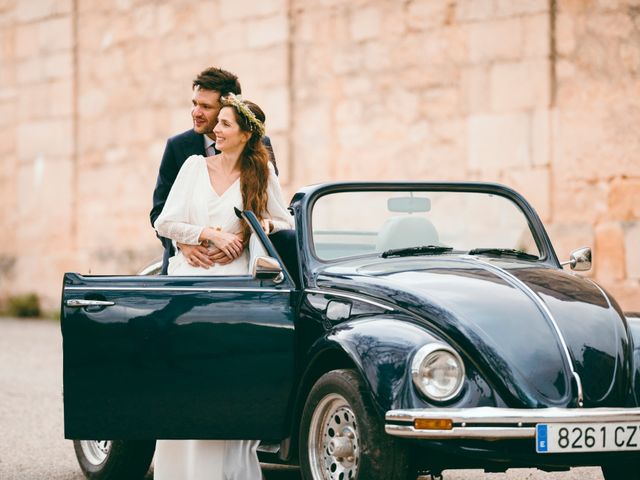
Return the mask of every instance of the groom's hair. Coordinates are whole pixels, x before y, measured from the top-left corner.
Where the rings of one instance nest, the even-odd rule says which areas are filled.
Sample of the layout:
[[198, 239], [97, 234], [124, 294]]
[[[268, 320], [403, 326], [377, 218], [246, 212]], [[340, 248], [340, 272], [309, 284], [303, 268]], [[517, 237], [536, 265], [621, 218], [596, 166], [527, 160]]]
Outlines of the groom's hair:
[[213, 90], [219, 92], [222, 97], [226, 96], [230, 93], [233, 93], [237, 95], [241, 94], [241, 87], [236, 75], [220, 68], [210, 67], [201, 72], [193, 81], [192, 88], [198, 87], [205, 90]]

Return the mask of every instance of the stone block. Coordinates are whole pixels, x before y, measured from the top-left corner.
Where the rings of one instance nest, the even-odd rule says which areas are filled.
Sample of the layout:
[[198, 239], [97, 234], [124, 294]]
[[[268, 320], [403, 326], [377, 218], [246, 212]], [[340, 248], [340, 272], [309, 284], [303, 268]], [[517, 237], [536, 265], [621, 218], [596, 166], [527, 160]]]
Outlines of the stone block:
[[600, 221], [608, 219], [608, 197], [609, 187], [606, 181], [588, 181], [571, 179], [567, 172], [555, 168], [554, 171], [552, 191], [553, 218], [554, 222], [570, 223], [579, 221], [594, 224]]
[[640, 45], [637, 43], [640, 41], [640, 37], [638, 36], [629, 41], [621, 44], [619, 48], [619, 54], [622, 69], [632, 75], [637, 75], [640, 71]]
[[447, 27], [435, 31], [431, 31], [422, 33], [419, 38], [419, 43], [416, 49], [405, 53], [415, 56], [419, 64], [439, 64], [452, 63], [456, 65], [466, 64], [468, 55], [468, 36], [464, 30], [456, 27]]
[[[321, 182], [330, 179], [330, 162], [334, 161], [332, 151], [336, 142], [331, 125], [333, 121], [331, 107], [327, 101], [308, 101], [303, 108], [298, 108], [294, 113], [295, 123], [292, 131], [293, 147], [293, 157], [296, 162], [294, 172], [295, 178], [291, 180], [295, 183], [307, 183], [309, 178], [316, 182]], [[331, 139], [331, 141], [324, 141], [318, 142], [318, 138]]]
[[37, 40], [40, 47], [41, 51], [48, 52], [70, 49], [73, 45], [73, 39], [72, 20], [70, 15], [41, 22], [38, 25], [37, 36]]
[[548, 0], [519, 0], [515, 1], [511, 0], [496, 0], [496, 16], [502, 16], [506, 17], [526, 15], [535, 14], [549, 11], [549, 4]]
[[287, 41], [289, 37], [289, 27], [287, 17], [283, 15], [276, 15], [267, 18], [256, 20], [251, 20], [247, 29], [247, 45], [251, 48], [263, 48], [283, 43]]
[[139, 39], [146, 39], [154, 37], [157, 26], [156, 6], [152, 4], [142, 4], [134, 8], [132, 12], [132, 26], [135, 36]]
[[634, 24], [632, 18], [628, 15], [624, 13], [617, 13], [608, 13], [588, 16], [586, 24], [588, 31], [598, 37], [610, 37], [623, 39], [627, 39], [634, 29]]
[[[396, 68], [400, 68], [408, 66], [413, 66], [421, 64], [424, 60], [426, 56], [421, 54], [425, 41], [425, 36], [423, 32], [409, 32], [397, 40], [397, 45], [391, 49], [389, 53], [391, 62]], [[445, 52], [438, 52], [438, 56], [443, 56]], [[430, 63], [429, 59], [425, 60]]]
[[248, 33], [246, 24], [243, 22], [226, 22], [216, 27], [214, 32], [216, 45], [225, 45], [225, 49], [232, 51], [239, 50], [243, 50], [247, 48]]
[[[105, 35], [113, 37], [110, 32], [112, 23], [107, 15], [93, 9], [84, 13], [79, 13], [77, 21], [77, 39], [78, 45], [82, 52], [86, 52], [91, 55], [95, 55], [95, 52], [100, 51], [103, 47], [103, 43], [109, 43], [113, 40], [105, 41]], [[122, 17], [116, 17], [115, 23]], [[133, 32], [132, 28], [129, 32]]]
[[547, 107], [550, 101], [550, 70], [549, 63], [547, 59], [507, 63], [498, 63], [493, 65], [490, 76], [491, 90], [491, 106], [494, 111], [500, 112], [524, 109]]
[[389, 43], [381, 41], [372, 41], [362, 45], [364, 60], [364, 67], [367, 72], [374, 72], [387, 71], [391, 69], [393, 65], [391, 59], [391, 51], [393, 48]]
[[447, 118], [460, 115], [462, 112], [462, 94], [459, 88], [450, 87], [452, 88], [442, 87], [429, 89], [421, 93], [420, 98], [420, 115], [430, 119]]
[[44, 83], [38, 83], [18, 88], [16, 117], [13, 119], [26, 124], [33, 120], [41, 120], [50, 115], [50, 104], [52, 100], [49, 96], [48, 84]]
[[528, 16], [523, 19], [524, 27], [524, 44], [523, 55], [526, 57], [540, 58], [538, 57], [548, 57], [550, 54], [550, 18], [548, 13], [542, 13], [536, 15]]
[[73, 141], [72, 134], [72, 124], [70, 119], [50, 119], [19, 124], [17, 128], [17, 154], [20, 161], [33, 161], [35, 158], [43, 156], [47, 158], [56, 157], [69, 157], [72, 152]]
[[458, 21], [462, 22], [487, 20], [493, 17], [495, 13], [495, 5], [494, 0], [460, 0], [457, 4], [457, 8], [456, 12]]
[[3, 174], [9, 176], [10, 174], [12, 165], [16, 161], [17, 139], [16, 131], [15, 127], [12, 126], [8, 127], [4, 127], [0, 129], [0, 154], [6, 159], [3, 163]]
[[[19, 111], [12, 102], [0, 102], [0, 133], [4, 129], [15, 124], [16, 120], [16, 111]], [[0, 150], [5, 152], [5, 145], [0, 141]]]
[[495, 20], [479, 23], [469, 24], [466, 28], [468, 34], [469, 58], [472, 63], [478, 63], [500, 61], [517, 60], [521, 58], [524, 45], [524, 30], [523, 19], [517, 18]]
[[552, 113], [548, 110], [543, 108], [534, 110], [531, 115], [532, 122], [531, 127], [532, 164], [535, 166], [545, 166], [551, 164], [551, 149]]
[[45, 78], [45, 63], [42, 58], [34, 57], [30, 57], [16, 63], [16, 79], [19, 84], [30, 84], [40, 82]]
[[381, 34], [382, 12], [375, 6], [369, 6], [363, 9], [359, 9], [350, 17], [350, 29], [351, 39], [356, 42], [378, 38]]
[[99, 117], [104, 114], [108, 103], [107, 93], [102, 89], [93, 87], [82, 91], [78, 96], [78, 116], [82, 119], [89, 119]]
[[45, 76], [49, 79], [59, 79], [70, 78], [73, 73], [73, 56], [71, 50], [58, 53], [53, 53], [47, 56], [44, 63]]
[[624, 225], [624, 238], [626, 258], [626, 273], [628, 279], [636, 280], [640, 280], [640, 219], [633, 222], [629, 222]]
[[608, 205], [609, 218], [624, 221], [640, 220], [640, 178], [626, 178], [617, 178], [610, 182], [609, 186]]
[[260, 104], [266, 115], [266, 122], [267, 130], [271, 132], [286, 132], [290, 127], [290, 108], [289, 89], [284, 85], [279, 87], [271, 88], [267, 89], [265, 94]]
[[[584, 98], [584, 107], [566, 107], [558, 110], [557, 121], [554, 128], [554, 158], [562, 159], [563, 172], [575, 179], [596, 179], [603, 178], [605, 170], [607, 177], [621, 176], [640, 177], [640, 164], [637, 153], [640, 149], [640, 139], [636, 133], [640, 127], [640, 115], [632, 108], [619, 99], [635, 98], [629, 94], [633, 89], [627, 90], [619, 87], [615, 95], [618, 100], [614, 100], [613, 92], [606, 88], [610, 94], [601, 100], [609, 99], [608, 103], [600, 104], [597, 98], [597, 91], [585, 89], [573, 102], [577, 103]], [[606, 170], [602, 169], [606, 163]], [[589, 108], [588, 104], [595, 105]]]
[[16, 19], [20, 22], [30, 22], [43, 19], [56, 13], [56, 6], [57, 0], [21, 0], [16, 2], [15, 7], [15, 13]]
[[[365, 58], [365, 50], [359, 46], [351, 45], [347, 45], [333, 53], [330, 59], [331, 70], [337, 75], [356, 74], [364, 68]], [[375, 65], [375, 58], [370, 58], [369, 61]]]
[[407, 27], [402, 9], [398, 8], [392, 3], [387, 5], [383, 10], [381, 22], [381, 30], [385, 36], [399, 38], [408, 33]]
[[[174, 5], [168, 4], [161, 4], [156, 6], [156, 35], [163, 37], [173, 32], [176, 28], [177, 21], [176, 16], [176, 9]], [[215, 17], [209, 18], [211, 14], [209, 10], [215, 6], [211, 3], [207, 2], [198, 2], [198, 7], [203, 9], [196, 18], [205, 23], [208, 21], [210, 26], [215, 21]], [[207, 10], [203, 10], [206, 6]]]
[[408, 4], [406, 19], [409, 30], [419, 31], [422, 30], [428, 30], [452, 24], [455, 18], [455, 4], [446, 0], [414, 0]]
[[576, 65], [570, 61], [560, 59], [556, 63], [555, 70], [558, 81], [560, 84], [562, 81], [571, 80], [576, 77], [577, 71]]
[[16, 58], [21, 59], [25, 59], [37, 55], [40, 49], [39, 32], [39, 25], [36, 23], [28, 23], [30, 24], [17, 25], [15, 28], [15, 46], [13, 50]]
[[469, 169], [477, 171], [492, 170], [514, 167], [527, 167], [531, 165], [531, 124], [530, 116], [525, 113], [506, 113], [502, 114], [470, 115], [467, 120], [468, 152], [467, 164]]
[[17, 184], [17, 214], [20, 219], [21, 226], [16, 233], [17, 241], [23, 245], [28, 245], [32, 248], [50, 251], [57, 248], [66, 249], [69, 245], [71, 218], [71, 194], [72, 164], [69, 159], [56, 160], [49, 156], [41, 155], [31, 162], [20, 164], [16, 180]]
[[619, 281], [626, 278], [625, 242], [624, 230], [619, 222], [603, 222], [596, 225], [595, 230], [595, 245], [593, 262], [595, 274], [599, 280], [607, 282], [612, 281]]
[[55, 117], [66, 116], [72, 115], [74, 102], [73, 95], [73, 85], [71, 80], [62, 80], [60, 81], [53, 82], [48, 85], [48, 100], [47, 102], [49, 114]]
[[250, 0], [220, 0], [219, 5], [220, 18], [221, 22], [248, 19], [260, 16], [267, 16], [285, 12], [287, 7], [285, 0], [264, 0], [257, 2]]
[[341, 78], [343, 91], [345, 95], [349, 97], [354, 96], [365, 95], [373, 89], [373, 80], [371, 76], [366, 74], [359, 75], [351, 75]]
[[489, 113], [491, 106], [490, 81], [489, 67], [484, 65], [470, 65], [462, 70], [462, 86], [464, 94], [464, 98], [467, 114]]
[[558, 13], [556, 20], [556, 46], [558, 54], [566, 56], [571, 55], [576, 47], [577, 40], [576, 39], [576, 23], [573, 15], [566, 13]]

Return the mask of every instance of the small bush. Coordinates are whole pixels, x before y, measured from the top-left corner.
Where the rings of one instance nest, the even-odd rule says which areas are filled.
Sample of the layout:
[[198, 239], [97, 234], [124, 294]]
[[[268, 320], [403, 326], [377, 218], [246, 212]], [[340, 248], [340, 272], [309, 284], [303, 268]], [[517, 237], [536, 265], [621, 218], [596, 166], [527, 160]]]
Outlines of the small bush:
[[29, 293], [25, 294], [17, 295], [8, 298], [5, 305], [5, 311], [7, 315], [17, 317], [37, 317], [41, 316], [41, 309], [38, 295], [34, 293]]

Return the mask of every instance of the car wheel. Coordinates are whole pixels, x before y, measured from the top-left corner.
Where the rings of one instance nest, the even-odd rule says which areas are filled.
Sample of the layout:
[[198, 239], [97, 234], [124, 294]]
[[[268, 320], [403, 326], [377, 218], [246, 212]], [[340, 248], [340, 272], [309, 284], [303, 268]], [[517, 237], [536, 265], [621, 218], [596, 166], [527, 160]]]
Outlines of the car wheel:
[[331, 371], [323, 375], [314, 385], [309, 394], [302, 414], [299, 443], [300, 463], [303, 479], [308, 480], [339, 480], [374, 479], [397, 480], [416, 479], [415, 471], [409, 468], [407, 451], [398, 441], [385, 433], [383, 419], [375, 409], [366, 385], [356, 371], [343, 369]]
[[155, 441], [119, 441], [97, 440], [74, 440], [74, 448], [78, 462], [86, 478], [92, 480], [140, 480], [146, 475], [152, 460], [155, 448]]
[[640, 479], [639, 466], [640, 468], [640, 458], [629, 461], [625, 461], [601, 466], [604, 480], [636, 480]]

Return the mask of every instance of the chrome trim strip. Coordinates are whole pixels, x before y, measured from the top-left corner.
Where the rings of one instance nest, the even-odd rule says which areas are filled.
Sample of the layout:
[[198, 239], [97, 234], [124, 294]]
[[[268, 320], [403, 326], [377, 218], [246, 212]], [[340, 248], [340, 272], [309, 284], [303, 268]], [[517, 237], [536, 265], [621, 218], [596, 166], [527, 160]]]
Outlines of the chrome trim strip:
[[361, 296], [328, 290], [318, 289], [305, 289], [304, 291], [305, 293], [325, 295], [330, 295], [338, 297], [345, 298], [362, 302], [370, 304], [386, 310], [391, 311], [395, 310], [395, 308], [389, 306], [369, 299]]
[[584, 406], [584, 397], [582, 384], [580, 376], [574, 371], [573, 373], [573, 377], [576, 382], [577, 396], [578, 404], [579, 408]]
[[66, 301], [66, 306], [74, 308], [80, 307], [97, 306], [111, 306], [116, 304], [112, 301], [90, 300], [71, 299]]
[[551, 323], [561, 344], [563, 352], [570, 367], [573, 376], [577, 383], [578, 391], [578, 401], [580, 407], [583, 403], [582, 398], [582, 383], [578, 373], [576, 372], [568, 346], [560, 329], [552, 313], [544, 302], [530, 287], [506, 270], [476, 257], [472, 255], [470, 258], [496, 272], [503, 278], [519, 288], [528, 296], [532, 299]]
[[[640, 408], [567, 408], [517, 409], [490, 407], [478, 407], [474, 408], [441, 408], [393, 410], [387, 412], [385, 430], [389, 435], [414, 438], [435, 439], [465, 438], [494, 440], [504, 438], [532, 438], [535, 434], [535, 423], [546, 423], [640, 422]], [[424, 430], [414, 428], [414, 422], [418, 419], [450, 419], [453, 424], [452, 430]]]
[[215, 292], [240, 293], [246, 292], [267, 293], [291, 293], [292, 290], [288, 289], [260, 288], [235, 288], [217, 287], [213, 288], [197, 287], [147, 287], [143, 286], [127, 287], [111, 287], [107, 286], [99, 287], [94, 287], [88, 286], [86, 287], [76, 286], [63, 287], [65, 291], [70, 290], [93, 291], [157, 291], [178, 292], [204, 292], [211, 293]]
[[535, 438], [535, 427], [524, 427], [520, 428], [516, 427], [465, 427], [461, 428], [455, 427], [450, 430], [418, 430], [411, 426], [386, 425], [385, 430], [387, 434], [398, 437], [428, 439], [436, 440], [457, 439], [469, 439], [492, 440], [522, 438]]

